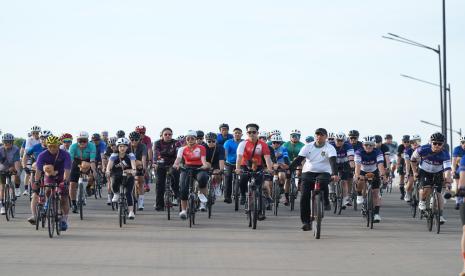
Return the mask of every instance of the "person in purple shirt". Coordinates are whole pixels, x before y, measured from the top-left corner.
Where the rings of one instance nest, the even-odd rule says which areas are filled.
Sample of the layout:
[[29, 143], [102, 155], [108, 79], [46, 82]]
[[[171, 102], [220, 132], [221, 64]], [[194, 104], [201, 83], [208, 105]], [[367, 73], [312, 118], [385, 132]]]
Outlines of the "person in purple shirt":
[[31, 224], [35, 224], [36, 218], [36, 207], [39, 197], [39, 182], [43, 173], [45, 173], [44, 178], [44, 184], [56, 183], [59, 185], [58, 190], [61, 197], [61, 207], [63, 215], [60, 225], [61, 230], [65, 232], [68, 227], [67, 219], [69, 211], [68, 192], [67, 183], [69, 183], [71, 167], [71, 160], [70, 155], [66, 150], [59, 149], [60, 139], [55, 136], [50, 136], [46, 139], [47, 149], [38, 155], [36, 163], [37, 170], [33, 187], [33, 194], [31, 202], [31, 209], [32, 215], [28, 220]]

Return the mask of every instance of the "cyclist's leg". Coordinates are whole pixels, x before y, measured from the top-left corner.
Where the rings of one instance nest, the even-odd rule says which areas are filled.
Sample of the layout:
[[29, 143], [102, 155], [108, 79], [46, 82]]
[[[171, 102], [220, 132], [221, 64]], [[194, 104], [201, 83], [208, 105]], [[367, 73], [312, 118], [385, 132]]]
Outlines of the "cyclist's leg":
[[279, 172], [278, 175], [279, 182], [281, 186], [284, 184], [285, 203], [286, 204], [290, 203], [289, 202], [290, 181], [290, 174], [288, 179], [287, 176], [285, 172]]
[[31, 223], [35, 223], [36, 212], [36, 208], [39, 198], [39, 191], [40, 189], [39, 185], [35, 184], [34, 181], [33, 179], [31, 183], [30, 189], [32, 189], [32, 194], [30, 206], [32, 216], [27, 220]]
[[180, 189], [179, 185], [180, 177], [179, 171], [177, 170], [172, 169], [171, 172], [171, 174], [173, 178], [172, 180], [173, 180], [171, 188], [172, 188], [174, 195], [175, 198], [178, 199], [179, 199], [180, 193]]
[[240, 203], [241, 205], [245, 204], [245, 201], [246, 193], [248, 189], [248, 185], [249, 177], [246, 175], [240, 175], [240, 192], [241, 196]]
[[134, 211], [133, 196], [133, 192], [135, 181], [135, 177], [133, 176], [131, 176], [127, 178], [126, 185], [126, 196], [128, 207], [128, 209], [130, 213]]
[[70, 176], [70, 183], [69, 192], [72, 203], [73, 208], [73, 212], [75, 212], [77, 207], [76, 199], [77, 197], [77, 183], [79, 180], [80, 174], [80, 170], [76, 161], [75, 163], [74, 161]]
[[300, 204], [300, 210], [301, 220], [302, 224], [306, 225], [311, 223], [310, 218], [311, 207], [310, 204], [311, 196], [311, 192], [314, 188], [315, 180], [315, 176], [316, 174], [309, 172], [305, 172], [303, 173], [302, 174], [302, 190]]
[[317, 177], [319, 180], [321, 192], [322, 190], [324, 193], [324, 201], [325, 209], [330, 209], [331, 207], [329, 197], [329, 184], [331, 180], [330, 175], [329, 173], [319, 173]]
[[156, 194], [156, 202], [154, 207], [158, 210], [162, 210], [164, 207], [164, 194], [165, 190], [166, 176], [167, 170], [166, 168], [158, 167], [156, 171], [156, 188], [155, 186]]
[[0, 175], [0, 207], [3, 208], [4, 208], [4, 201], [3, 203], [4, 195], [4, 191], [5, 187], [6, 179], [3, 175]]
[[232, 172], [234, 169], [235, 168], [231, 165], [227, 163], [225, 165], [224, 184], [224, 200], [230, 202], [231, 202], [232, 198]]
[[194, 177], [197, 181], [199, 185], [198, 184], [199, 192], [202, 194], [206, 196], [208, 195], [207, 185], [209, 177], [206, 171], [199, 171], [194, 174]]
[[431, 192], [431, 188], [433, 184], [433, 177], [428, 173], [420, 169], [419, 174], [420, 183], [419, 196], [420, 200], [419, 202], [419, 206], [420, 210], [424, 210], [426, 205], [426, 200], [429, 196]]
[[378, 170], [375, 174], [375, 177], [372, 183], [372, 194], [373, 198], [374, 212], [372, 212], [376, 215], [379, 214], [380, 209], [381, 205], [380, 188], [380, 176]]
[[138, 207], [143, 209], [144, 207], [144, 200], [145, 188], [144, 190], [145, 182], [145, 178], [143, 170], [141, 171], [138, 170], [137, 174], [137, 184], [139, 188], [138, 205]]
[[404, 188], [405, 174], [404, 166], [405, 161], [402, 161], [398, 166], [397, 170], [399, 175], [400, 180], [399, 183], [399, 187], [401, 194], [401, 198], [399, 199], [403, 200], [405, 195], [405, 186]]

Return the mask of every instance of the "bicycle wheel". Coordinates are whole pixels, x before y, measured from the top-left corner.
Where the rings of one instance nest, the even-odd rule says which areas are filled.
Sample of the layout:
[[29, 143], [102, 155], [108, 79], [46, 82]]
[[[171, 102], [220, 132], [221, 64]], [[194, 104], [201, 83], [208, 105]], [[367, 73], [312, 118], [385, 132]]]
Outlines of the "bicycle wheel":
[[252, 227], [253, 222], [253, 218], [252, 214], [253, 210], [253, 201], [251, 193], [248, 193], [247, 195], [246, 204], [247, 212], [247, 216], [249, 224], [249, 225], [247, 226]]
[[259, 203], [260, 197], [257, 192], [257, 191], [254, 190], [252, 193], [253, 195], [253, 204], [252, 221], [252, 229], [256, 229], [257, 225], [258, 218], [259, 214]]
[[5, 217], [7, 221], [10, 221], [10, 213], [9, 211], [11, 202], [10, 201], [10, 190], [7, 185], [5, 185], [4, 192], [4, 203], [5, 213]]
[[47, 216], [47, 221], [49, 237], [52, 238], [53, 238], [55, 227], [55, 216], [53, 208], [54, 204], [54, 201], [52, 197], [50, 197], [48, 201]]
[[338, 181], [337, 188], [337, 192], [338, 210], [338, 215], [341, 215], [342, 210], [346, 207], [343, 206], [343, 192], [342, 185], [341, 181]]
[[124, 209], [123, 204], [121, 201], [119, 204], [119, 225], [121, 229], [123, 224]]
[[172, 199], [171, 193], [165, 189], [164, 200], [165, 204], [165, 208], [167, 211], [167, 219], [170, 220], [170, 216], [171, 204], [170, 200]]
[[293, 211], [295, 207], [295, 200], [297, 196], [296, 180], [296, 178], [295, 177], [291, 177], [290, 184], [290, 210]]
[[234, 177], [233, 180], [234, 201], [235, 211], [238, 211], [239, 209], [239, 182], [237, 177]]
[[60, 225], [61, 220], [60, 207], [61, 207], [59, 195], [55, 194], [54, 207], [55, 222], [56, 234], [59, 235], [60, 235], [61, 230]]
[[278, 181], [274, 180], [276, 181], [273, 181], [273, 197], [274, 209], [273, 211], [275, 216], [277, 216], [278, 212], [280, 196], [281, 196], [281, 192], [280, 187]]
[[323, 201], [322, 194], [318, 193], [320, 194], [315, 194], [314, 199], [314, 211], [315, 211], [312, 224], [313, 224], [313, 232], [315, 239], [320, 239], [321, 233], [321, 225], [323, 214]]
[[370, 227], [370, 229], [373, 229], [374, 211], [373, 196], [373, 192], [371, 187], [370, 187], [367, 192], [367, 227]]
[[189, 227], [193, 227], [191, 226], [195, 225], [195, 203], [194, 196], [192, 193], [189, 197], [188, 206], [189, 223]]
[[39, 204], [37, 204], [36, 209], [35, 218], [35, 222], [36, 230], [40, 229], [39, 228], [39, 225], [41, 220], [42, 206]]
[[441, 226], [440, 222], [440, 218], [439, 201], [439, 196], [441, 196], [441, 194], [436, 192], [434, 194], [434, 199], [435, 197], [433, 208], [434, 218], [436, 226], [436, 233], [439, 234], [440, 232], [440, 226]]
[[79, 209], [80, 220], [83, 220], [83, 212], [84, 196], [83, 192], [84, 193], [82, 184], [80, 184], [79, 187], [78, 201]]

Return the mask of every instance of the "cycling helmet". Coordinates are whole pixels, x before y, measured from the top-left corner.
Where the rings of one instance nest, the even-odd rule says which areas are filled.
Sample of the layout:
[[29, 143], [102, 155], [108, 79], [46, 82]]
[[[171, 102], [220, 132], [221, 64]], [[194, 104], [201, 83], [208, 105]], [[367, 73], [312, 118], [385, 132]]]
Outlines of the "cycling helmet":
[[408, 135], [404, 135], [402, 138], [402, 142], [409, 142], [410, 140], [410, 136]]
[[283, 140], [281, 136], [281, 135], [276, 134], [272, 136], [271, 139], [272, 142], [283, 142]]
[[223, 128], [227, 128], [229, 131], [229, 125], [225, 123], [223, 123], [219, 125], [219, 130], [221, 130]]
[[462, 136], [460, 139], [461, 142], [465, 142], [465, 136]]
[[125, 136], [125, 132], [122, 130], [118, 130], [116, 134], [117, 137], [119, 138], [123, 138]]
[[100, 141], [101, 139], [101, 138], [100, 134], [96, 133], [94, 133], [91, 138], [92, 141]]
[[124, 145], [128, 146], [129, 144], [129, 140], [127, 138], [123, 137], [121, 138], [119, 138], [116, 142], [116, 146]]
[[335, 137], [336, 140], [344, 140], [345, 142], [346, 138], [346, 135], [342, 132], [340, 132], [336, 134]]
[[349, 137], [356, 137], [358, 138], [360, 134], [359, 133], [357, 130], [350, 130], [348, 134]]
[[301, 135], [301, 131], [296, 129], [295, 129], [291, 131], [290, 135], [299, 135], [300, 136]]
[[62, 134], [61, 138], [60, 136], [61, 141], [68, 140], [72, 140], [73, 138], [73, 136], [72, 135], [68, 133], [63, 133], [65, 134]]
[[146, 132], [146, 127], [142, 125], [140, 125], [136, 127], [135, 130], [137, 133], [141, 134], [145, 134]]
[[31, 132], [41, 132], [41, 127], [36, 125], [32, 127], [31, 128]]
[[108, 141], [109, 144], [111, 145], [115, 145], [118, 138], [116, 137], [110, 137]]
[[185, 136], [185, 138], [190, 137], [197, 137], [197, 131], [192, 130], [188, 130]]
[[393, 136], [390, 134], [386, 134], [385, 137], [386, 140], [391, 139], [393, 139]]
[[333, 132], [329, 132], [328, 135], [328, 139], [335, 139], [336, 138], [336, 134]]
[[129, 138], [131, 141], [136, 140], [134, 141], [139, 141], [141, 137], [140, 138], [140, 133], [135, 131], [133, 133], [132, 131], [129, 135]]
[[83, 131], [79, 132], [79, 133], [77, 137], [77, 139], [88, 139], [89, 137], [89, 136], [88, 132], [84, 131]]
[[433, 143], [433, 141], [440, 142], [444, 142], [445, 140], [445, 138], [443, 134], [439, 132], [435, 132], [437, 133], [433, 133], [430, 137], [430, 139]]
[[197, 139], [203, 139], [205, 135], [203, 131], [199, 130], [197, 132], [196, 130], [196, 135]]
[[185, 138], [185, 136], [184, 135], [180, 135], [175, 139], [179, 141], [186, 139]]
[[258, 124], [252, 123], [250, 123], [246, 125], [246, 129], [250, 128], [251, 127], [255, 128], [258, 132], [259, 128]]
[[420, 142], [421, 140], [421, 139], [420, 135], [416, 134], [415, 134], [411, 136], [410, 141], [416, 141]]
[[58, 137], [51, 135], [46, 139], [46, 144], [49, 145], [59, 145], [60, 143], [60, 139]]
[[216, 140], [217, 138], [217, 134], [213, 133], [214, 132], [210, 132], [206, 134], [205, 137], [206, 140]]
[[108, 136], [109, 135], [108, 131], [102, 131], [101, 134], [103, 136]]
[[281, 135], [281, 131], [277, 130], [273, 130], [269, 132], [269, 136], [277, 135]]
[[42, 132], [41, 130], [40, 137], [42, 137], [46, 138], [52, 135], [52, 132], [48, 130], [43, 130]]
[[375, 137], [373, 136], [366, 136], [365, 138], [364, 136], [362, 143], [365, 145], [375, 145]]
[[309, 143], [314, 141], [314, 137], [312, 136], [307, 136], [305, 139], [306, 142]]
[[382, 143], [382, 136], [378, 135], [376, 135], [374, 136], [375, 140], [375, 143]]
[[262, 138], [267, 138], [268, 137], [268, 133], [265, 131], [260, 131], [259, 134], [259, 136], [257, 137]]
[[15, 139], [13, 135], [9, 133], [6, 133], [2, 135], [2, 141], [14, 141], [14, 139]]

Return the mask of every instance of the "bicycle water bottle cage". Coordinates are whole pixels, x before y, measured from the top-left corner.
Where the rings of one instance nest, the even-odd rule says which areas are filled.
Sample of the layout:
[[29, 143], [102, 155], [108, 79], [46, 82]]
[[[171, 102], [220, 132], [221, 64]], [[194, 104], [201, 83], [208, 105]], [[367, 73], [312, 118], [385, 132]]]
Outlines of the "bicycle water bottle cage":
[[372, 181], [373, 180], [375, 176], [374, 173], [369, 172], [369, 174], [368, 172], [365, 176], [367, 180]]

